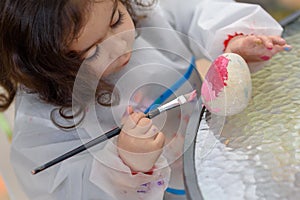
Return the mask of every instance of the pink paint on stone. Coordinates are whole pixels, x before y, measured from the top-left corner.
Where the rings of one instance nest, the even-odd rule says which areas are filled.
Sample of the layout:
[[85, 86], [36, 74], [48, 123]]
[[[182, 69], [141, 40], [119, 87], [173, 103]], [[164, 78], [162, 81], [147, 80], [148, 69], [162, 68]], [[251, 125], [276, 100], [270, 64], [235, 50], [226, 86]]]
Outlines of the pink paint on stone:
[[209, 69], [204, 80], [201, 91], [203, 97], [206, 102], [213, 100], [218, 97], [219, 93], [223, 90], [224, 86], [227, 86], [228, 74], [227, 68], [229, 61], [228, 57], [223, 56], [219, 56], [212, 64]]

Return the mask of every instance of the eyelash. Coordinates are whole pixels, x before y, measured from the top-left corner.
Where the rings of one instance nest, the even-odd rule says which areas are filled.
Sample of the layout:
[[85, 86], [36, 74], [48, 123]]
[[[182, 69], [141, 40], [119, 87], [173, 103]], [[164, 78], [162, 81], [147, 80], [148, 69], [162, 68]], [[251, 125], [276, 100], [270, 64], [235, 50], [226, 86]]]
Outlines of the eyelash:
[[95, 53], [90, 57], [85, 60], [87, 60], [92, 61], [98, 58], [99, 56], [100, 58], [100, 48], [98, 44], [96, 46]]
[[[111, 24], [111, 28], [115, 29], [119, 27], [119, 26], [123, 24], [124, 20], [124, 18], [125, 14], [122, 12], [118, 10], [119, 13], [119, 17], [117, 21], [112, 25]], [[88, 59], [92, 61], [93, 60], [98, 58], [99, 56], [100, 58], [100, 49], [98, 45], [96, 45], [96, 49], [94, 54], [89, 58]]]
[[118, 10], [119, 14], [119, 17], [117, 21], [112, 25], [111, 24], [111, 28], [115, 29], [119, 27], [119, 26], [123, 24], [124, 20], [124, 16], [126, 15], [122, 12]]

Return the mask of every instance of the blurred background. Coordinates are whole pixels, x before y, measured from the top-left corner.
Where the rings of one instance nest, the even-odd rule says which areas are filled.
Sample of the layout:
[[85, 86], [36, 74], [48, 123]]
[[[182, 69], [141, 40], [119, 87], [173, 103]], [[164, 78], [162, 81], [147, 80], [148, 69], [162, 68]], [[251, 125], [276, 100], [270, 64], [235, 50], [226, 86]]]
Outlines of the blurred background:
[[[236, 0], [239, 2], [244, 2], [256, 4], [259, 4], [267, 11], [277, 20], [280, 21], [291, 15], [293, 13], [300, 10], [300, 0]], [[9, 200], [9, 197], [4, 183], [1, 177], [1, 172], [0, 175], [0, 200]], [[0, 118], [0, 124], [7, 123]], [[5, 113], [6, 117], [8, 115], [12, 115], [13, 112], [9, 113]], [[0, 126], [1, 129], [4, 126]]]
[[8, 194], [7, 193], [3, 180], [0, 178], [0, 200], [9, 200]]
[[264, 9], [268, 11], [275, 19], [279, 21], [283, 19], [293, 13], [299, 10], [300, 10], [300, 0], [235, 0], [238, 2], [243, 2], [257, 4], [261, 5]]

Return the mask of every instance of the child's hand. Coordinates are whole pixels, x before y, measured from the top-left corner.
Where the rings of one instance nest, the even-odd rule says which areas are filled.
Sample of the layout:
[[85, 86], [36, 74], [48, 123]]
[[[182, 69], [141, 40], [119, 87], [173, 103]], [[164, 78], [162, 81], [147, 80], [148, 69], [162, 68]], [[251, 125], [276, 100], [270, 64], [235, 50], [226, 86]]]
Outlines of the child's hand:
[[225, 50], [225, 53], [234, 53], [238, 54], [244, 58], [247, 63], [256, 62], [266, 61], [270, 59], [276, 54], [279, 52], [284, 51], [289, 51], [293, 48], [291, 46], [287, 44], [285, 40], [279, 36], [275, 36], [253, 35], [249, 35], [245, 36], [243, 35], [241, 36], [237, 36], [230, 40]]
[[128, 111], [129, 116], [123, 119], [124, 124], [121, 132], [118, 138], [117, 147], [118, 145], [118, 151], [121, 158], [126, 165], [130, 167], [132, 171], [137, 172], [147, 172], [152, 169], [155, 163], [159, 157], [162, 151], [162, 147], [164, 146], [165, 138], [164, 134], [158, 130], [158, 128], [153, 125], [151, 120], [145, 117], [145, 114], [138, 112], [133, 112], [132, 107], [129, 107], [127, 113]]

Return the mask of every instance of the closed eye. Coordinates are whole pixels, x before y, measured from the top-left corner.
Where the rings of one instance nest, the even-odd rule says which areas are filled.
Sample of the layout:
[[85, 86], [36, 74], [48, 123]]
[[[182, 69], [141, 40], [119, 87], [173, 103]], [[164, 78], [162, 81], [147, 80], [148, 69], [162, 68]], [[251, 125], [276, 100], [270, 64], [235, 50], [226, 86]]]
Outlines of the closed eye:
[[85, 59], [88, 61], [92, 61], [98, 58], [99, 56], [100, 58], [100, 48], [98, 43], [96, 46], [95, 44], [95, 52], [92, 54], [94, 55], [92, 55]]
[[119, 26], [123, 24], [124, 20], [124, 17], [126, 15], [119, 10], [118, 11], [118, 18], [112, 25], [111, 23], [111, 28], [115, 29], [119, 27]]

